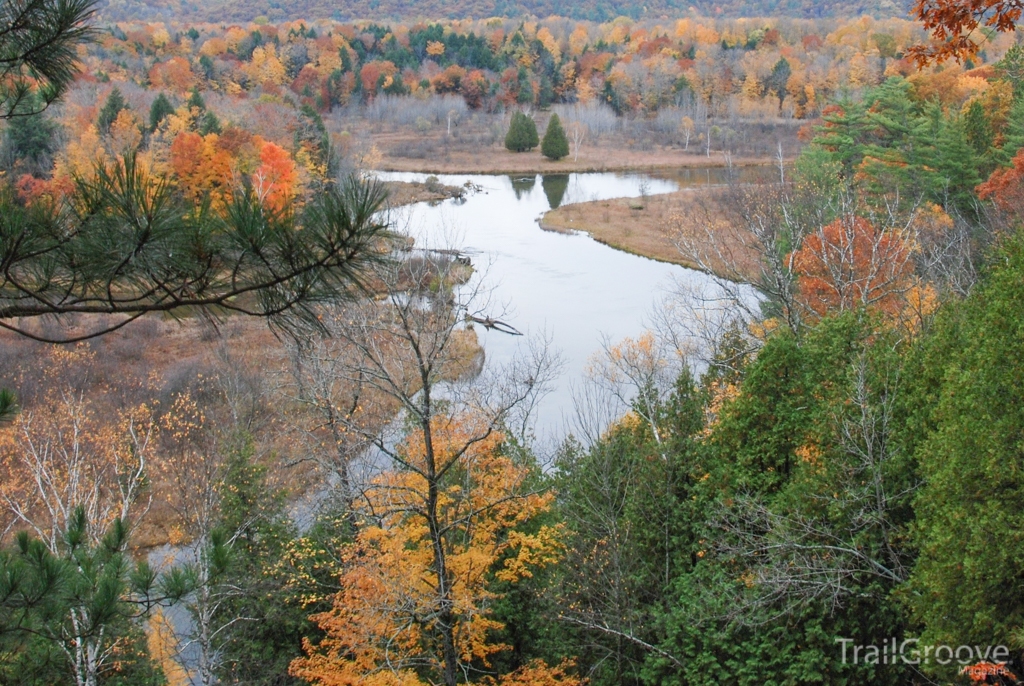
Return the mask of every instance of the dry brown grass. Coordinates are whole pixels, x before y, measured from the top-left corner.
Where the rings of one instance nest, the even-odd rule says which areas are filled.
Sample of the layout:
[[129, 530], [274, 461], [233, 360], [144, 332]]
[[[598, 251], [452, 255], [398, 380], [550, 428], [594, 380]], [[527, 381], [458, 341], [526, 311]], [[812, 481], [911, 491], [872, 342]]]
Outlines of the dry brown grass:
[[[697, 188], [650, 196], [644, 201], [639, 198], [625, 198], [595, 201], [566, 205], [546, 213], [539, 222], [545, 230], [562, 232], [584, 231], [600, 242], [623, 251], [665, 262], [696, 268], [700, 267], [681, 253], [677, 246], [677, 239], [683, 223], [680, 218], [692, 215], [699, 208], [702, 213], [713, 212], [723, 221], [716, 223], [733, 227], [723, 230], [722, 239], [739, 247], [745, 240], [735, 219], [724, 221], [731, 214], [724, 203], [726, 194], [722, 189]], [[740, 272], [752, 276], [757, 264], [757, 257], [752, 251], [741, 255]], [[730, 271], [712, 264], [712, 271], [723, 273]]]
[[[456, 140], [446, 141], [443, 136], [420, 134], [413, 130], [399, 128], [386, 131], [363, 132], [382, 155], [376, 166], [383, 170], [441, 174], [479, 174], [599, 172], [612, 171], [650, 171], [691, 167], [721, 167], [726, 163], [720, 151], [712, 151], [710, 158], [693, 146], [687, 151], [671, 146], [647, 146], [643, 149], [622, 137], [607, 137], [583, 142], [577, 161], [573, 155], [558, 161], [547, 160], [538, 149], [523, 154], [507, 151], [500, 140], [489, 144]], [[772, 161], [768, 159], [733, 157], [732, 164], [736, 166], [763, 165]]]
[[[383, 170], [444, 174], [470, 174], [549, 173], [628, 171], [651, 171], [689, 167], [722, 167], [724, 162], [720, 154], [707, 157], [669, 148], [641, 151], [627, 148], [603, 145], [599, 147], [589, 146], [581, 151], [577, 161], [570, 157], [557, 161], [548, 160], [537, 151], [522, 153], [509, 152], [501, 146], [492, 146], [476, 152], [456, 151], [430, 159], [417, 159], [394, 156], [385, 153], [381, 166]], [[764, 159], [735, 159], [731, 160], [735, 166], [766, 164]]]
[[388, 191], [388, 205], [393, 208], [422, 202], [437, 202], [452, 198], [459, 197], [464, 193], [464, 189], [456, 186], [450, 186], [438, 183], [430, 183], [391, 181], [386, 184]]

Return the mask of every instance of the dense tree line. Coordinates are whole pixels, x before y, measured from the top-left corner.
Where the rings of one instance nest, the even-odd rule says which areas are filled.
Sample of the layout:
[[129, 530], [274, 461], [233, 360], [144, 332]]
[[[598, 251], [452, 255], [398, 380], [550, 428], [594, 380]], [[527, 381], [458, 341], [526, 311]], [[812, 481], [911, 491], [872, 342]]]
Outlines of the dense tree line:
[[344, 8], [313, 2], [286, 4], [271, 1], [216, 4], [202, 7], [189, 3], [168, 1], [144, 4], [121, 0], [110, 3], [104, 10], [104, 17], [116, 21], [139, 18], [184, 18], [195, 21], [250, 21], [260, 16], [267, 16], [275, 20], [324, 16], [346, 21], [356, 19], [397, 20], [448, 17], [510, 17], [563, 15], [573, 19], [605, 21], [621, 16], [636, 19], [684, 14], [692, 7], [703, 15], [735, 17], [783, 16], [804, 18], [874, 16], [892, 16], [906, 13], [908, 5], [877, 0], [852, 3], [831, 3], [819, 1], [785, 2], [758, 0], [706, 1], [688, 4], [675, 0], [660, 0], [651, 4], [617, 0], [574, 3], [570, 8], [549, 0], [477, 0], [452, 4], [437, 2], [417, 3], [414, 7], [395, 0], [365, 0], [346, 4]]

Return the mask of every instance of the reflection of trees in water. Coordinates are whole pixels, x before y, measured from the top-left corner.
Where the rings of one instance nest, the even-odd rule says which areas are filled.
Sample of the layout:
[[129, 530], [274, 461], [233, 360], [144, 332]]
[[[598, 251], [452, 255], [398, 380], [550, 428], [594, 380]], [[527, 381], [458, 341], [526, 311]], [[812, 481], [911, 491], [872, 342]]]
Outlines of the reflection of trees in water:
[[542, 175], [542, 186], [549, 203], [550, 209], [555, 209], [559, 207], [563, 200], [569, 185], [569, 174], [556, 174], [552, 175]]
[[532, 176], [509, 177], [517, 200], [522, 199], [523, 195], [529, 194], [535, 186], [536, 182], [536, 176], [530, 175]]

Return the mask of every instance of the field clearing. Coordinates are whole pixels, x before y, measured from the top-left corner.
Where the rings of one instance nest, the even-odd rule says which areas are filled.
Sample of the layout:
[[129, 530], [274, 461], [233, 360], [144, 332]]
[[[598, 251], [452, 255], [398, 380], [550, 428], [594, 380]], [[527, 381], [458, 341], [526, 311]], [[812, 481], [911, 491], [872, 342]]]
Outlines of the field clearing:
[[[720, 152], [713, 151], [710, 157], [693, 150], [685, 151], [673, 146], [661, 146], [645, 150], [629, 145], [627, 141], [602, 141], [597, 144], [584, 144], [576, 160], [573, 155], [558, 161], [548, 160], [536, 149], [530, 152], [516, 153], [506, 150], [500, 143], [472, 150], [439, 147], [439, 154], [422, 157], [407, 156], [402, 153], [420, 141], [410, 134], [393, 133], [374, 135], [373, 140], [382, 156], [380, 166], [381, 170], [441, 174], [471, 174], [554, 173], [669, 170], [683, 167], [698, 168], [723, 166], [727, 161]], [[763, 165], [772, 161], [761, 157], [731, 158], [734, 166]]]

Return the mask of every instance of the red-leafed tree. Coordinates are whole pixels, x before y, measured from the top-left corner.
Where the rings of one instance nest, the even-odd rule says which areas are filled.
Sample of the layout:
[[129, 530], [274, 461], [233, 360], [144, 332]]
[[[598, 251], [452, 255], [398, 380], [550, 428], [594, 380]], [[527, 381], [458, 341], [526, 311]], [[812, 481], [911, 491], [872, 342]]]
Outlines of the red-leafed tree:
[[984, 200], [992, 200], [998, 208], [1014, 219], [1020, 220], [1024, 211], [1024, 148], [1013, 158], [1011, 167], [996, 169], [991, 175], [988, 180], [978, 186], [976, 190], [980, 198]]
[[921, 66], [951, 58], [960, 62], [978, 53], [979, 47], [975, 33], [982, 26], [1001, 32], [1015, 31], [1016, 23], [1020, 20], [1024, 4], [1019, 0], [916, 0], [911, 13], [923, 22], [925, 28], [932, 34], [933, 44], [912, 46], [906, 53]]

